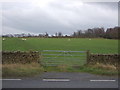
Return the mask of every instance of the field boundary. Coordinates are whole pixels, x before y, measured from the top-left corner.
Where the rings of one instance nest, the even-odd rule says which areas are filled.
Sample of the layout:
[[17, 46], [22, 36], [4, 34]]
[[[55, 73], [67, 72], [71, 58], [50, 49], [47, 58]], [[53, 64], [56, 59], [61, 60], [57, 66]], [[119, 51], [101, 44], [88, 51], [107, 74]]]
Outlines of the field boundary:
[[2, 51], [2, 64], [7, 64], [20, 63], [24, 64], [27, 63], [37, 62], [38, 63], [40, 59], [40, 55], [39, 52], [35, 51], [27, 51], [29, 52], [25, 51], [27, 52], [19, 51]]
[[[69, 63], [70, 61], [74, 61], [73, 62], [74, 67], [76, 65], [74, 63], [78, 64], [81, 59], [82, 62], [83, 60], [86, 61], [86, 51], [72, 51], [58, 50], [43, 50], [41, 56], [42, 54], [42, 60], [40, 61], [44, 63], [41, 63], [45, 66], [54, 66], [65, 65], [69, 65], [70, 67], [70, 65], [66, 63]], [[76, 63], [77, 61], [78, 63]]]
[[118, 54], [93, 54], [88, 51], [87, 54], [87, 64], [93, 64], [100, 63], [113, 65], [118, 66], [118, 64], [120, 61], [119, 59], [120, 55]]

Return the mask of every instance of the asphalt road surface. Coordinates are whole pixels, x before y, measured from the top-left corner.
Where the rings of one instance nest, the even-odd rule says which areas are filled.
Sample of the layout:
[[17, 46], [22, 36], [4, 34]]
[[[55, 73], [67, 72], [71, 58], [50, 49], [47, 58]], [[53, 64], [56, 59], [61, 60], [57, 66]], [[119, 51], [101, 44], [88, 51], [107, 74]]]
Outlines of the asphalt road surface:
[[36, 77], [28, 78], [20, 78], [14, 79], [16, 78], [9, 79], [11, 78], [7, 79], [3, 79], [2, 82], [2, 88], [118, 88], [118, 78], [116, 77], [112, 77], [96, 75], [85, 73], [80, 73], [74, 72], [76, 73], [68, 72], [46, 72], [41, 75]]

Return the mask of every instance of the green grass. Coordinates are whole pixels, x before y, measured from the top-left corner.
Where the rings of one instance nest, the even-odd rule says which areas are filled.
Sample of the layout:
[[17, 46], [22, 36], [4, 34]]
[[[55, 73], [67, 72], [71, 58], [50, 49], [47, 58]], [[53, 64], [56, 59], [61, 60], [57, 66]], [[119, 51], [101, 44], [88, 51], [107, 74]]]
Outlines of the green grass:
[[48, 50], [65, 50], [70, 51], [68, 50], [77, 51], [84, 51], [89, 50], [93, 53], [106, 53], [104, 54], [111, 53], [118, 53], [118, 40], [114, 40], [106, 39], [98, 38], [90, 40], [87, 38], [73, 38], [69, 41], [68, 42], [68, 38], [27, 38], [27, 40], [26, 41], [22, 41], [21, 38], [6, 38], [6, 40], [2, 42], [2, 49], [6, 51], [14, 51], [18, 50], [23, 51], [33, 50], [37, 51]]

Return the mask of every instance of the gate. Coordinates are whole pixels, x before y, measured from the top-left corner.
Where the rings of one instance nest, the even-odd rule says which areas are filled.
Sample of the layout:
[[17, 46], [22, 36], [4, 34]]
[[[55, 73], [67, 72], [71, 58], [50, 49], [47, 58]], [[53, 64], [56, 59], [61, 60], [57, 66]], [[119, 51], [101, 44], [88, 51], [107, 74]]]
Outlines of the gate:
[[56, 50], [43, 50], [42, 53], [42, 65], [45, 66], [56, 66], [61, 65], [76, 66], [80, 66], [86, 63], [86, 59], [87, 55], [86, 57], [86, 51], [70, 51]]

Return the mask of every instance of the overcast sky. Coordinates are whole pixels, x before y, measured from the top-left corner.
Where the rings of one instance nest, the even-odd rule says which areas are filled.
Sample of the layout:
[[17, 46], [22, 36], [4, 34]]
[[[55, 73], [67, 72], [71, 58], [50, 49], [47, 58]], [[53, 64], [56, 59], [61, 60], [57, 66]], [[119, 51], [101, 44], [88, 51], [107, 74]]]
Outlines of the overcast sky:
[[10, 2], [2, 3], [2, 18], [3, 34], [14, 33], [32, 33], [36, 34], [48, 32], [50, 34], [55, 34], [55, 32], [61, 32], [64, 34], [72, 34], [73, 32], [82, 29], [80, 30], [85, 30], [89, 28], [100, 27], [108, 28], [118, 26], [118, 3], [112, 2], [104, 2], [100, 3], [90, 2], [84, 3], [80, 1], [72, 0], [71, 1], [65, 0], [38, 0], [37, 2], [33, 0], [34, 1], [28, 2], [22, 2], [24, 3], [16, 2]]

